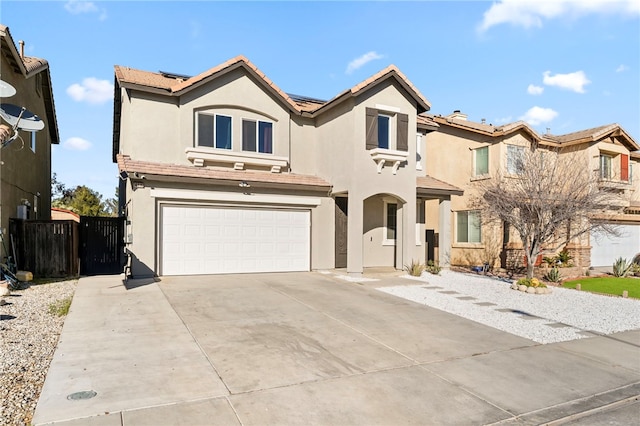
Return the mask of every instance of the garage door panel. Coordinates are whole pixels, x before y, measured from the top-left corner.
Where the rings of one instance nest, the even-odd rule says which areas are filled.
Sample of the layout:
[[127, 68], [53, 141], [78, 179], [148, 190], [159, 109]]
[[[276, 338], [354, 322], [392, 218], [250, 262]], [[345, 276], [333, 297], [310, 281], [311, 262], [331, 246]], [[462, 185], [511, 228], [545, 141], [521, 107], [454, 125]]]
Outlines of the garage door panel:
[[640, 225], [621, 225], [616, 230], [621, 234], [618, 236], [591, 233], [591, 265], [596, 267], [601, 266], [612, 266], [615, 260], [621, 257], [631, 261], [634, 256], [640, 252]]
[[161, 274], [168, 275], [290, 271], [308, 271], [310, 266], [310, 212], [267, 209], [201, 207], [194, 206], [163, 206], [161, 230], [162, 245], [161, 258]]

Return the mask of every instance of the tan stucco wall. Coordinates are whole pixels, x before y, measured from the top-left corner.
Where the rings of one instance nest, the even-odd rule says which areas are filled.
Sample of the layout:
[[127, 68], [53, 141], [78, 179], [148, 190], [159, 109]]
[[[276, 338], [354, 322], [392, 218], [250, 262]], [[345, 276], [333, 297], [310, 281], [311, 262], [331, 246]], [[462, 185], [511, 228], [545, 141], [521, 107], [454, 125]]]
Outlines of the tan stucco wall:
[[[36, 86], [40, 78], [34, 75], [27, 79], [21, 74], [16, 74], [3, 55], [1, 59], [2, 80], [7, 82], [15, 88], [17, 93], [9, 98], [3, 98], [3, 102], [14, 104], [26, 108], [40, 117], [45, 123], [45, 129], [36, 132], [36, 149], [35, 153], [30, 149], [31, 132], [19, 131], [20, 137], [8, 146], [0, 150], [0, 198], [1, 202], [0, 215], [0, 226], [4, 229], [8, 229], [9, 219], [17, 216], [17, 206], [21, 204], [23, 199], [28, 201], [31, 205], [30, 219], [41, 219], [45, 220], [50, 218], [51, 188], [51, 142], [46, 115], [45, 105], [41, 90]], [[3, 235], [8, 240], [8, 233]]]

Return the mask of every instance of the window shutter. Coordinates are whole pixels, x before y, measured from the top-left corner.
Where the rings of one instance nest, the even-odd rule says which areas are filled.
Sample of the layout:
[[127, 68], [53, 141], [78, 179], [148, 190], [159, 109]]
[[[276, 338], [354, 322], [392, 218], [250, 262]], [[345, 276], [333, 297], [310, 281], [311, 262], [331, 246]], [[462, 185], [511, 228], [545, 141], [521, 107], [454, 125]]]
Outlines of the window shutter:
[[629, 156], [623, 154], [619, 157], [621, 157], [620, 170], [620, 180], [623, 181], [629, 181]]
[[408, 151], [408, 114], [403, 114], [397, 113], [397, 132], [396, 149], [400, 151]]
[[374, 149], [378, 147], [378, 135], [377, 116], [378, 114], [376, 109], [370, 108], [366, 108], [366, 149], [369, 150]]

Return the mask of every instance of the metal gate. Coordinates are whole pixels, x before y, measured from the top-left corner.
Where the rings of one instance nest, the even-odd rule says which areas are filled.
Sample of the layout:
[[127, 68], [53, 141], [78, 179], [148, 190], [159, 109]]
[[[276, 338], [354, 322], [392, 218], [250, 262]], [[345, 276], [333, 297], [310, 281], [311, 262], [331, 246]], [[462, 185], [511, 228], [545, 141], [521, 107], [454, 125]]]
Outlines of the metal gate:
[[116, 218], [112, 217], [96, 217], [80, 216], [80, 271], [81, 275], [90, 275], [119, 274], [123, 272], [125, 262], [124, 241], [125, 217]]

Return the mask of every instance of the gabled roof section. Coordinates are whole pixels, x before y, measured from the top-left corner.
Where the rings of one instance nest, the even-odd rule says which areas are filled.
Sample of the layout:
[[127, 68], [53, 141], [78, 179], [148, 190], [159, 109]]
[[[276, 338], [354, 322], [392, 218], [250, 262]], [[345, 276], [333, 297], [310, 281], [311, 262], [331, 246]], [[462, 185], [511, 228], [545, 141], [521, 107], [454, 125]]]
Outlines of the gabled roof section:
[[8, 27], [4, 25], [0, 24], [0, 49], [2, 54], [9, 63], [14, 73], [20, 74], [26, 79], [31, 78], [38, 74], [42, 73], [41, 86], [46, 114], [46, 122], [52, 144], [59, 144], [59, 134], [56, 116], [51, 79], [48, 62], [44, 59], [33, 57], [24, 56], [19, 53], [17, 49]]
[[245, 57], [240, 55], [195, 76], [186, 79], [164, 73], [153, 73], [115, 65], [116, 82], [125, 87], [133, 87], [139, 90], [146, 90], [173, 96], [178, 96], [239, 68], [243, 68], [259, 82], [266, 90], [277, 98], [292, 111], [299, 113], [300, 111], [296, 103], [261, 71]]
[[430, 103], [406, 77], [395, 65], [391, 65], [360, 83], [341, 93], [318, 108], [310, 112], [314, 116], [334, 106], [351, 97], [357, 96], [365, 92], [390, 79], [394, 79], [416, 102], [417, 114], [430, 110]]
[[519, 131], [523, 131], [531, 136], [533, 140], [541, 143], [547, 145], [559, 147], [592, 142], [596, 142], [609, 137], [616, 137], [620, 139], [630, 151], [635, 151], [640, 150], [640, 147], [634, 139], [617, 123], [605, 125], [561, 135], [544, 134], [540, 134], [527, 123], [523, 121], [518, 121], [498, 126], [470, 121], [463, 119], [439, 116], [433, 116], [433, 121], [441, 126], [448, 126], [468, 131], [487, 136], [496, 137], [508, 136]]

